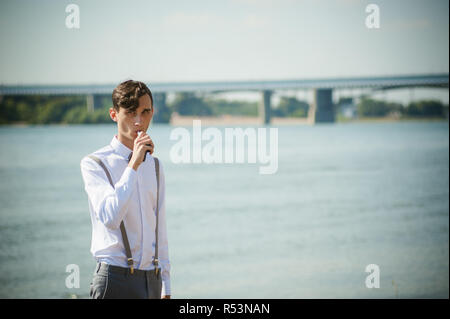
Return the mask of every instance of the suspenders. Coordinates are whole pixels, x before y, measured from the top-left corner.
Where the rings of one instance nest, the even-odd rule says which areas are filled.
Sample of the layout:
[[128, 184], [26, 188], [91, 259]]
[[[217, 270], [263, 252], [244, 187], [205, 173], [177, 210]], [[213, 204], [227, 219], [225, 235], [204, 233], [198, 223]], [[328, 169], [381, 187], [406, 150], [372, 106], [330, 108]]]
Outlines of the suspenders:
[[[156, 178], [157, 180], [157, 198], [156, 213], [155, 242], [155, 255], [152, 262], [155, 267], [155, 272], [157, 276], [158, 273], [158, 261], [159, 263], [158, 256], [158, 228], [159, 206], [159, 162], [158, 158], [154, 157]], [[121, 220], [120, 228], [124, 244], [127, 259], [127, 263], [130, 268], [130, 273], [133, 274], [134, 270], [133, 261], [130, 247], [123, 220]], [[114, 188], [114, 184], [112, 180], [111, 176], [108, 170], [102, 161], [98, 158], [92, 155], [87, 156], [92, 159], [96, 162], [103, 168], [112, 187]]]

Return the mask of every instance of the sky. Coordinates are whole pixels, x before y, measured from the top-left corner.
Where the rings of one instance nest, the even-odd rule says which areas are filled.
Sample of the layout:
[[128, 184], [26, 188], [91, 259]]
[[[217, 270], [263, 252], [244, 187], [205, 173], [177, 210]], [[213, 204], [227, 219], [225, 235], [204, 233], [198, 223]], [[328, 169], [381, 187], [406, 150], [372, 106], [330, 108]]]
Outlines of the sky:
[[[268, 80], [441, 73], [449, 73], [449, 0], [370, 0], [250, 0], [130, 1], [96, 0], [48, 1], [0, 0], [0, 84], [91, 84], [117, 83], [130, 78], [148, 82]], [[73, 3], [78, 5], [80, 12], [80, 29], [66, 27], [66, 6]], [[380, 28], [368, 28], [365, 22], [368, 15], [365, 8], [373, 2], [380, 9]]]

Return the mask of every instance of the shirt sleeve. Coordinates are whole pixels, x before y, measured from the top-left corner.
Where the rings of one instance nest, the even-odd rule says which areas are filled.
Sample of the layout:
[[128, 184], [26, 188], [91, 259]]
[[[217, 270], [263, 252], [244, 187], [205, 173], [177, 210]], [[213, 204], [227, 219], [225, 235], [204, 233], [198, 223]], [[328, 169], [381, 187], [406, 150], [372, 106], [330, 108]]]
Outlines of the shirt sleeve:
[[137, 172], [129, 167], [125, 169], [119, 181], [112, 187], [102, 167], [97, 163], [88, 157], [84, 157], [81, 161], [80, 165], [85, 187], [84, 187], [94, 211], [96, 218], [107, 227], [111, 229], [118, 229], [126, 213], [126, 208], [132, 193], [136, 186], [137, 182]]
[[163, 167], [160, 160], [159, 170], [160, 168], [160, 173], [159, 206], [159, 220], [158, 235], [159, 237], [158, 242], [159, 256], [161, 267], [161, 274], [163, 286], [162, 293], [164, 295], [171, 295], [170, 276], [170, 266], [168, 245], [168, 241], [166, 221], [165, 196], [165, 177]]

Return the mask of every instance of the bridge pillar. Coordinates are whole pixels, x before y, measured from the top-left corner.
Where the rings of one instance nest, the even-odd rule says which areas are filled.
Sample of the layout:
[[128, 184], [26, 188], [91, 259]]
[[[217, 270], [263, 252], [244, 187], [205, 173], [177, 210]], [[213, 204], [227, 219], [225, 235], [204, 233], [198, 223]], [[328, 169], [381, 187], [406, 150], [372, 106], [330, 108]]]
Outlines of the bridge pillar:
[[95, 110], [103, 107], [103, 103], [102, 103], [104, 98], [109, 98], [110, 100], [110, 96], [109, 95], [101, 94], [90, 94], [86, 96], [86, 100], [87, 108], [88, 112], [92, 112], [95, 111]]
[[313, 105], [309, 108], [309, 112], [308, 116], [311, 123], [318, 123], [335, 122], [335, 111], [332, 99], [332, 89], [315, 89], [314, 94], [314, 100]]
[[90, 94], [86, 96], [86, 99], [87, 111], [90, 113], [94, 111], [94, 98], [93, 94]]
[[166, 101], [166, 94], [167, 93], [163, 92], [161, 93], [157, 93], [153, 94], [154, 102], [154, 113], [152, 121], [155, 123], [169, 123], [170, 121], [171, 116], [172, 112], [167, 106]]
[[265, 90], [263, 91], [262, 92], [262, 100], [259, 106], [259, 115], [263, 120], [265, 125], [266, 124], [270, 124], [271, 118], [271, 96], [273, 92], [269, 90]]

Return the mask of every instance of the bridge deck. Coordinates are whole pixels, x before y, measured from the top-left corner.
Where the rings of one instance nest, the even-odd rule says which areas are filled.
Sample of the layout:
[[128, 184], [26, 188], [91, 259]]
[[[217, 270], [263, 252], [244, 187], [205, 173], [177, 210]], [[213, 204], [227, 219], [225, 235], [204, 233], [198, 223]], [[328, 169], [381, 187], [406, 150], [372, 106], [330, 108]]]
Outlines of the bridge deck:
[[[404, 76], [363, 77], [343, 78], [315, 79], [283, 80], [249, 81], [196, 82], [151, 83], [149, 86], [152, 92], [189, 92], [193, 91], [210, 92], [245, 91], [279, 90], [296, 89], [328, 89], [363, 88], [379, 88], [420, 87], [441, 87], [448, 88], [449, 82], [449, 73], [445, 74], [414, 75]], [[93, 84], [91, 85], [0, 85], [0, 95], [71, 95], [102, 94], [110, 95], [116, 84]]]

